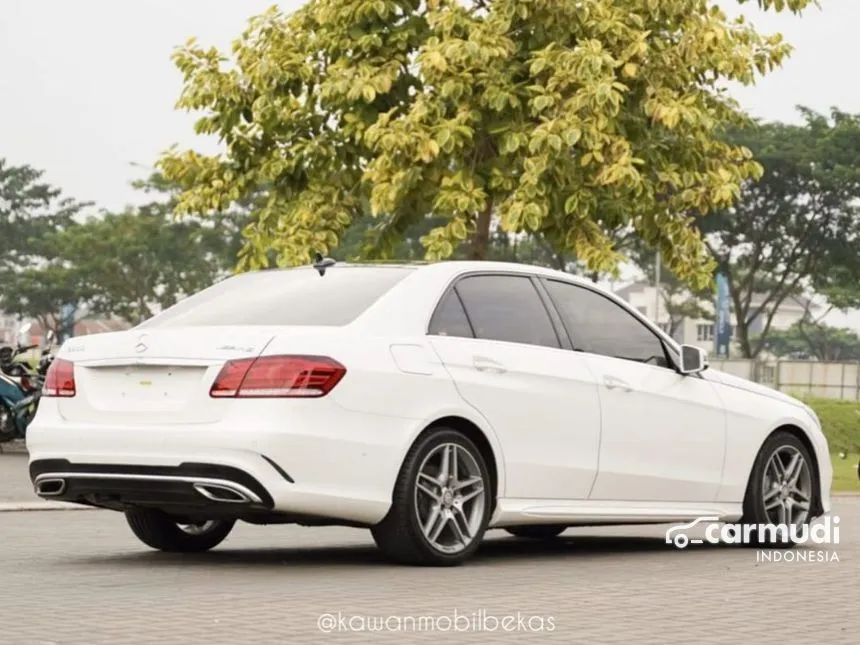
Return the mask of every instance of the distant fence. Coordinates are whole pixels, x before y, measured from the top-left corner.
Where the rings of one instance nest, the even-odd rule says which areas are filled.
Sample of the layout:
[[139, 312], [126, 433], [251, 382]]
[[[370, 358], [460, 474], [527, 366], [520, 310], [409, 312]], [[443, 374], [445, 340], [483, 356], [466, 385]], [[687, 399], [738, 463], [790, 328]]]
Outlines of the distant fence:
[[860, 400], [860, 362], [829, 362], [794, 360], [777, 360], [737, 359], [721, 360], [711, 359], [710, 363], [714, 368], [739, 377], [754, 381], [792, 395], [851, 400]]

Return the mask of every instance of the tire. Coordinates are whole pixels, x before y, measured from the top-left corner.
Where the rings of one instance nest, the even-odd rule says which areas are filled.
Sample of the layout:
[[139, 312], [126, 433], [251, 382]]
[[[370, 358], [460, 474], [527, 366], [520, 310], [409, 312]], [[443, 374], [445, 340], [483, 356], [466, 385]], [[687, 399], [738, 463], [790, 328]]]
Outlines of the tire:
[[[494, 493], [490, 473], [482, 454], [471, 440], [457, 430], [437, 426], [419, 438], [409, 451], [400, 470], [393, 493], [392, 505], [386, 517], [370, 530], [376, 544], [388, 558], [398, 563], [422, 566], [452, 566], [461, 564], [475, 553], [485, 533], [494, 501]], [[448, 452], [449, 474], [453, 453], [457, 455], [457, 473], [443, 482], [444, 455]], [[473, 481], [472, 485], [456, 486], [468, 480]], [[430, 527], [425, 532], [423, 525]]]
[[5, 443], [13, 440], [18, 437], [18, 432], [15, 424], [15, 420], [11, 409], [2, 401], [0, 401], [0, 443]]
[[565, 531], [567, 527], [562, 525], [526, 525], [510, 527], [504, 529], [513, 536], [520, 538], [538, 540], [549, 540], [555, 538]]
[[183, 553], [198, 553], [208, 551], [221, 543], [232, 531], [235, 521], [231, 520], [215, 520], [204, 523], [195, 531], [190, 528], [185, 528], [162, 512], [154, 509], [134, 508], [125, 512], [126, 519], [135, 536], [146, 545], [154, 549], [166, 552]]
[[[739, 523], [745, 531], [750, 531], [750, 541], [744, 541], [745, 546], [777, 548], [793, 548], [797, 544], [790, 540], [783, 541], [772, 533], [761, 534], [753, 528], [760, 524], [786, 524], [800, 528], [808, 525], [813, 518], [813, 510], [817, 502], [819, 476], [817, 469], [806, 446], [795, 436], [789, 432], [779, 431], [768, 438], [763, 445], [754, 463], [743, 504], [743, 516]], [[776, 476], [777, 471], [771, 463], [777, 456], [782, 464], [790, 466], [795, 454], [802, 460], [798, 472], [785, 474], [778, 482]], [[800, 501], [800, 505], [789, 503], [791, 517], [786, 516], [785, 503], [779, 503], [786, 494], [788, 498]], [[795, 486], [783, 486], [784, 482], [795, 480]], [[772, 508], [774, 504], [783, 505], [783, 510]], [[807, 505], [804, 512], [802, 504]]]

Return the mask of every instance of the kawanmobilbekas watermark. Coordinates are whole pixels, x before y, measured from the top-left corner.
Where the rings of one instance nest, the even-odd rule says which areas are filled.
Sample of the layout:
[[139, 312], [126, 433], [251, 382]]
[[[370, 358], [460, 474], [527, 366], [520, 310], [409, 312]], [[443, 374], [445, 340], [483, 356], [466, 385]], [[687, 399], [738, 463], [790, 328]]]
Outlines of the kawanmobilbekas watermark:
[[[744, 544], [764, 547], [769, 546], [790, 545], [819, 546], [839, 544], [839, 517], [827, 515], [816, 523], [799, 525], [723, 523], [716, 517], [701, 517], [689, 523], [670, 527], [666, 532], [665, 540], [667, 544], [673, 544], [681, 550], [691, 544]], [[836, 551], [823, 549], [798, 551], [764, 550], [757, 552], [757, 561], [793, 561], [824, 562], [839, 561]], [[694, 527], [698, 530], [704, 529], [702, 538], [692, 538], [688, 534]]]

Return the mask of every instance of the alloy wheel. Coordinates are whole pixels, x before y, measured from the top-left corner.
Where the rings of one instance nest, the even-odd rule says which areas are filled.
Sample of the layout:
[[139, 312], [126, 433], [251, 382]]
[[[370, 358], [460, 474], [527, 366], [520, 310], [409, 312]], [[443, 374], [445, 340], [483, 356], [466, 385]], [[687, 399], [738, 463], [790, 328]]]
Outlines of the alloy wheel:
[[196, 522], [198, 523], [176, 524], [183, 532], [192, 535], [203, 535], [214, 529], [220, 523], [216, 520], [208, 520], [210, 521]]
[[809, 465], [801, 452], [794, 446], [784, 445], [773, 452], [765, 468], [762, 486], [762, 497], [765, 513], [770, 521], [775, 524], [798, 525], [804, 524], [809, 516], [812, 497], [812, 475]]
[[485, 509], [487, 487], [477, 460], [464, 446], [454, 443], [443, 443], [434, 448], [421, 463], [416, 479], [414, 505], [421, 530], [426, 540], [434, 549], [447, 554], [454, 554], [464, 550], [473, 542], [480, 531]]

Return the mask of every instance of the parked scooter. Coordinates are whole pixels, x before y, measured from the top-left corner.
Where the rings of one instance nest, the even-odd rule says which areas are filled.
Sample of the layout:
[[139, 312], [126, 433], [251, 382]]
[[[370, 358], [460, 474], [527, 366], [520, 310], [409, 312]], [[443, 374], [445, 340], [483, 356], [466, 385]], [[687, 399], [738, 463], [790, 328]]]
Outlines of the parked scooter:
[[[54, 339], [53, 332], [48, 332], [38, 365], [35, 369], [25, 361], [15, 360], [32, 350], [38, 348], [38, 345], [23, 346], [19, 344], [14, 348], [6, 346], [0, 348], [0, 443], [25, 438], [27, 427], [35, 415], [46, 373], [53, 360], [51, 349]], [[21, 330], [22, 335], [27, 333], [31, 326], [28, 322]]]

